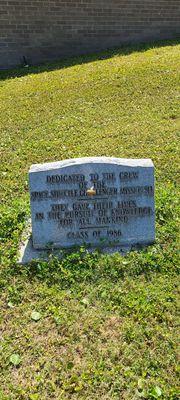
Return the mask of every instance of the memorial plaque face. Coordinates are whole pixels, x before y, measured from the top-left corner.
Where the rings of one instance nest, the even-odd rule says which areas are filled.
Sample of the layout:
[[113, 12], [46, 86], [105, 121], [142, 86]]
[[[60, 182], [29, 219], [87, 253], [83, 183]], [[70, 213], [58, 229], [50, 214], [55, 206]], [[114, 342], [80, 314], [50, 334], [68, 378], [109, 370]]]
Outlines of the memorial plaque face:
[[29, 173], [31, 208], [32, 228], [33, 246], [37, 249], [44, 249], [48, 247], [63, 248], [85, 245], [96, 247], [104, 247], [108, 248], [138, 245], [146, 245], [154, 242], [155, 238], [154, 186], [154, 167], [151, 160], [122, 159], [102, 157], [95, 158], [85, 158], [68, 160], [52, 163], [32, 165]]

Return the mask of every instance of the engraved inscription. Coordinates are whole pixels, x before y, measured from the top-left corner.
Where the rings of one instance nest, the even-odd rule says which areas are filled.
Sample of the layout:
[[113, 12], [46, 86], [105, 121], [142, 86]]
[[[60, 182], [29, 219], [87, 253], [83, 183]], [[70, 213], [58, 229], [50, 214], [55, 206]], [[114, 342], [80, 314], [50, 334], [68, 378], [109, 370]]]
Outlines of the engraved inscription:
[[113, 245], [125, 243], [129, 241], [134, 242], [137, 236], [137, 241], [140, 242], [146, 239], [146, 234], [139, 235], [139, 230], [146, 230], [147, 224], [153, 224], [154, 218], [154, 186], [153, 175], [148, 173], [142, 168], [130, 168], [125, 166], [109, 164], [101, 166], [95, 167], [88, 164], [87, 168], [79, 165], [77, 169], [75, 165], [66, 168], [63, 174], [63, 168], [57, 168], [53, 171], [50, 170], [41, 177], [41, 184], [32, 185], [30, 194], [31, 202], [31, 207], [33, 211], [32, 222], [39, 232], [39, 239], [41, 243], [41, 230], [45, 238], [49, 234], [50, 238], [49, 242], [54, 243], [60, 246], [64, 243], [68, 246], [84, 243], [91, 244], [105, 245], [109, 244]]
[[[153, 186], [121, 186], [121, 183], [116, 186], [112, 186], [108, 187], [107, 185], [119, 181], [114, 173], [108, 172], [102, 174], [102, 180], [98, 173], [89, 174], [89, 178], [94, 184], [93, 186], [96, 190], [92, 200], [88, 196], [86, 201], [86, 191], [79, 189], [65, 189], [36, 192], [31, 192], [31, 197], [32, 201], [59, 200], [66, 198], [66, 203], [54, 203], [50, 204], [50, 210], [48, 210], [46, 216], [42, 213], [36, 213], [36, 219], [39, 220], [46, 218], [50, 221], [57, 222], [59, 228], [67, 229], [76, 225], [81, 229], [86, 229], [96, 226], [107, 226], [127, 224], [130, 219], [135, 218], [140, 218], [152, 215], [153, 211], [149, 206], [139, 207], [136, 200], [116, 200], [117, 195], [122, 196], [137, 195], [144, 195], [149, 196], [153, 194]], [[62, 183], [71, 184], [77, 184], [81, 186], [87, 185], [86, 176], [79, 174], [71, 175], [47, 175], [46, 179], [48, 183], [61, 185]], [[134, 180], [138, 180], [139, 172], [120, 172], [119, 177], [121, 181]], [[122, 232], [111, 230], [107, 232], [107, 236], [114, 236], [118, 237], [123, 234], [113, 234], [113, 232]], [[76, 197], [77, 201], [73, 203], [69, 206], [67, 199]], [[97, 199], [103, 196], [108, 196], [105, 200], [101, 201]], [[100, 233], [92, 235], [100, 236], [101, 231], [97, 231]], [[73, 237], [69, 232], [68, 237]], [[81, 197], [84, 200], [81, 202]], [[114, 200], [109, 200], [111, 198]]]

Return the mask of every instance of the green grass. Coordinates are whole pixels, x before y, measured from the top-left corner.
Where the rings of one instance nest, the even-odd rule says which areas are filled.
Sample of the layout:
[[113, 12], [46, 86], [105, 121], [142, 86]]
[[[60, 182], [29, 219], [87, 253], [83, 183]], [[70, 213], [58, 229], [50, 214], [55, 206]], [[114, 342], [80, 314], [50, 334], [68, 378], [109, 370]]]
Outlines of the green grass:
[[[180, 50], [178, 43], [170, 42], [159, 45], [122, 49], [45, 66], [0, 73], [0, 107], [1, 157], [2, 174], [1, 183], [1, 225], [0, 316], [1, 329], [0, 334], [1, 367], [0, 374], [0, 400], [91, 399], [149, 400], [153, 399], [178, 400], [178, 364], [177, 360], [178, 322], [178, 217], [179, 213], [178, 196], [178, 136], [180, 117], [178, 111], [179, 80], [178, 69]], [[16, 262], [16, 253], [22, 230], [29, 215], [28, 170], [32, 163], [60, 160], [66, 158], [103, 155], [119, 157], [152, 158], [156, 168], [156, 244], [143, 251], [130, 253], [123, 259], [119, 254], [102, 255], [97, 252], [90, 255], [82, 248], [77, 253], [65, 254], [61, 262], [56, 259], [19, 267]], [[35, 322], [32, 311], [39, 313]], [[20, 357], [12, 357], [15, 353]]]

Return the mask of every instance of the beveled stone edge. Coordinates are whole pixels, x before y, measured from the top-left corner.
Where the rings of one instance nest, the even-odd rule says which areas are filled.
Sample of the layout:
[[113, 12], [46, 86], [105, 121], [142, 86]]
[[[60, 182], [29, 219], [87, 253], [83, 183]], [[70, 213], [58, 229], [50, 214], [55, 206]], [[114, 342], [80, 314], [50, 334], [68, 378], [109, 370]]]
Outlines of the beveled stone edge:
[[29, 173], [41, 172], [51, 170], [55, 170], [60, 168], [71, 167], [75, 165], [92, 164], [109, 164], [122, 166], [133, 167], [154, 168], [154, 165], [152, 160], [148, 158], [146, 159], [134, 159], [126, 158], [104, 157], [84, 157], [82, 158], [78, 158], [70, 159], [59, 161], [46, 163], [36, 164], [32, 164], [29, 170]]

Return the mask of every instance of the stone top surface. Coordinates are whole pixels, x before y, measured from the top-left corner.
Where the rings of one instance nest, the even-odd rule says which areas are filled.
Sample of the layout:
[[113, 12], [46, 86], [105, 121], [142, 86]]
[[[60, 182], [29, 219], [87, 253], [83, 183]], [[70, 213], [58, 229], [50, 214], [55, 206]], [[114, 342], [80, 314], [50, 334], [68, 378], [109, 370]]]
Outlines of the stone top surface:
[[149, 167], [154, 167], [154, 165], [151, 159], [130, 159], [122, 158], [106, 157], [102, 156], [104, 157], [89, 157], [70, 159], [54, 162], [39, 164], [33, 164], [30, 168], [29, 173], [39, 172], [44, 171], [53, 170], [78, 164], [78, 165], [91, 163], [92, 164], [113, 164], [131, 167], [144, 167], [142, 168]]

